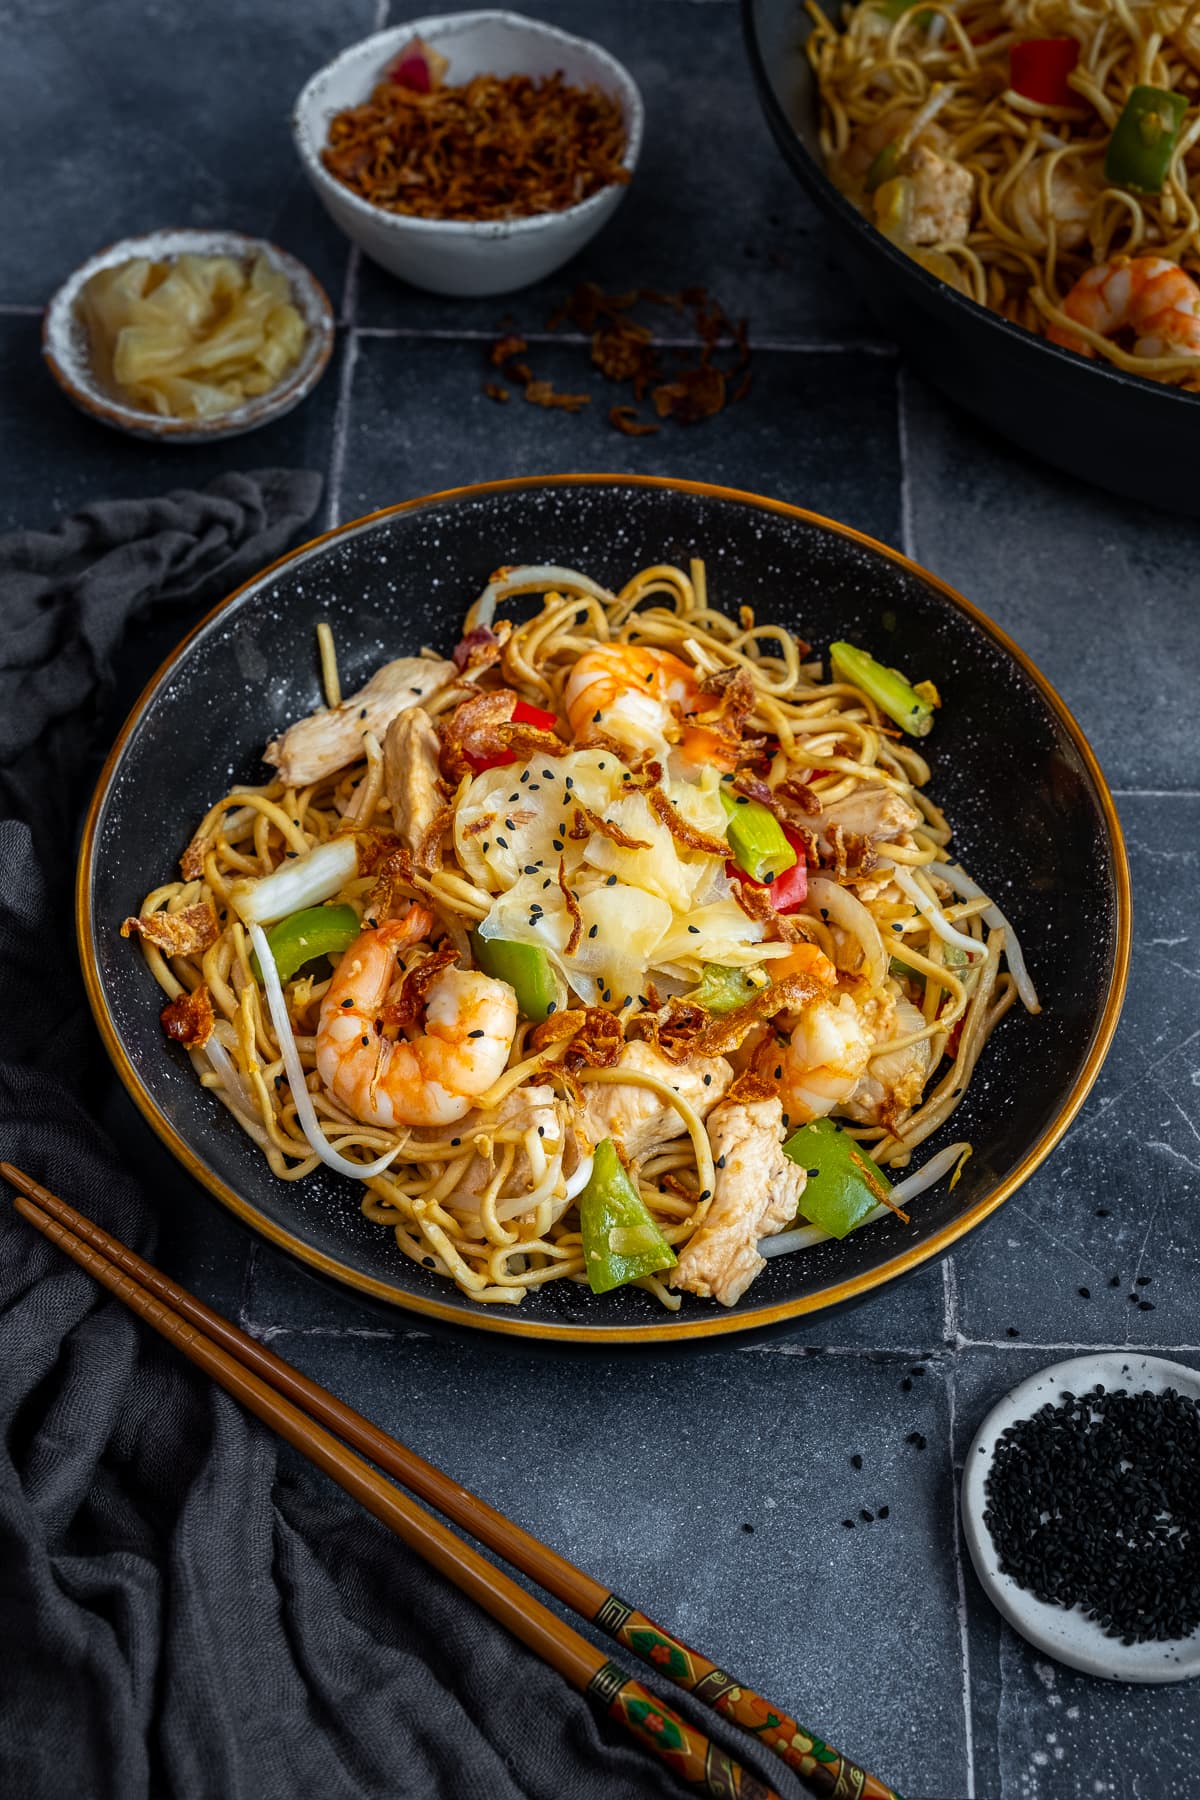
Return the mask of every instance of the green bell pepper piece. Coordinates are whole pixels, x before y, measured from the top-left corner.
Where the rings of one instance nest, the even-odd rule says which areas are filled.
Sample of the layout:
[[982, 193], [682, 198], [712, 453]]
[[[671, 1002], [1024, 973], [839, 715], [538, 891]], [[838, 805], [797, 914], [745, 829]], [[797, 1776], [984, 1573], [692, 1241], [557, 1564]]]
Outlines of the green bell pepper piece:
[[749, 971], [708, 963], [703, 966], [700, 984], [688, 997], [712, 1014], [725, 1014], [744, 1004], [758, 992], [763, 983], [753, 982]]
[[875, 156], [869, 166], [864, 179], [865, 192], [871, 193], [897, 175], [900, 157], [899, 144], [894, 141], [885, 144]]
[[[285, 982], [307, 963], [322, 956], [344, 952], [362, 932], [362, 926], [358, 914], [351, 905], [315, 905], [292, 914], [277, 922], [266, 934], [281, 982]], [[251, 967], [255, 980], [261, 984], [262, 972], [256, 955], [251, 958]]]
[[473, 930], [471, 940], [474, 957], [482, 972], [509, 985], [515, 993], [519, 1012], [523, 1017], [540, 1022], [547, 1018], [557, 1004], [558, 989], [553, 969], [545, 950], [539, 946], [500, 938], [484, 938]]
[[730, 794], [723, 785], [718, 790], [727, 815], [726, 836], [734, 862], [754, 881], [768, 884], [796, 863], [797, 855], [774, 815], [763, 805], [742, 795]]
[[830, 645], [831, 668], [836, 679], [860, 688], [909, 735], [924, 736], [932, 729], [935, 701], [910, 684], [900, 672], [886, 667], [864, 651], [842, 640]]
[[606, 1138], [595, 1148], [592, 1175], [577, 1199], [586, 1272], [593, 1293], [601, 1294], [642, 1277], [675, 1266], [677, 1258], [642, 1201], [640, 1194], [622, 1165], [611, 1139]]
[[891, 1192], [891, 1184], [860, 1144], [825, 1117], [799, 1128], [782, 1147], [785, 1155], [807, 1171], [808, 1179], [799, 1204], [802, 1216], [840, 1240], [849, 1233]]
[[1159, 193], [1162, 189], [1188, 106], [1187, 98], [1178, 92], [1137, 85], [1132, 89], [1111, 136], [1104, 166], [1106, 181], [1140, 193]]

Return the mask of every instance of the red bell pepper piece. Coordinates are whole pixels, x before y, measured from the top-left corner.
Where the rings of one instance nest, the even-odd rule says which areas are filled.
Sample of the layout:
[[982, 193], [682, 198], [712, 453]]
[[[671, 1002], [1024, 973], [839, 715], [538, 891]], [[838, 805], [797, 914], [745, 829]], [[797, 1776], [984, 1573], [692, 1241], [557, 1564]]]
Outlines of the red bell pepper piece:
[[[525, 724], [547, 731], [553, 731], [557, 722], [555, 714], [536, 707], [519, 699], [515, 704], [511, 716], [512, 722]], [[512, 763], [517, 759], [512, 752], [507, 750], [497, 755], [478, 757], [467, 754], [466, 759], [475, 774], [494, 768]]]
[[727, 860], [726, 871], [729, 876], [751, 886], [763, 889], [769, 893], [775, 911], [782, 914], [796, 911], [807, 897], [807, 874], [806, 853], [803, 841], [784, 825], [783, 832], [796, 855], [796, 862], [768, 884], [753, 882], [735, 862]]
[[1078, 103], [1079, 97], [1069, 85], [1067, 79], [1076, 66], [1079, 55], [1079, 42], [1072, 37], [1025, 40], [1012, 46], [1010, 53], [1010, 87], [1017, 93], [1039, 104], [1066, 106]]

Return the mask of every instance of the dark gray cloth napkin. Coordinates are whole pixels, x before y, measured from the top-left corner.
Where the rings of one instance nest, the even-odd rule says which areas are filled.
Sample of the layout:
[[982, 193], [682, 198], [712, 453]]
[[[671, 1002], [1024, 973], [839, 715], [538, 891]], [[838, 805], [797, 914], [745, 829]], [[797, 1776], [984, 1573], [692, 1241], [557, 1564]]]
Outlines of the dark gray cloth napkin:
[[[296, 1458], [17, 1217], [0, 1189], [0, 1793], [28, 1800], [304, 1800], [477, 1800], [624, 1800], [683, 1791], [610, 1724], [334, 1488]], [[302, 471], [225, 476], [205, 491], [92, 506], [50, 533], [0, 537], [0, 1151], [143, 1253], [154, 1255], [154, 1210], [90, 1116], [84, 1099], [103, 1059], [78, 977], [68, 909], [76, 823], [116, 720], [110, 715], [132, 663], [141, 678], [205, 608], [285, 547], [317, 507], [320, 478]]]

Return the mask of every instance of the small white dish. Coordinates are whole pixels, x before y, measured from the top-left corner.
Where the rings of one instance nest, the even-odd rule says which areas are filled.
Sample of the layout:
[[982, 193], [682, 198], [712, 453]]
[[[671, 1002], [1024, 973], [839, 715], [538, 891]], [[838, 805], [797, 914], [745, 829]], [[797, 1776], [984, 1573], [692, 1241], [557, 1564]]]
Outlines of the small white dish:
[[1105, 1632], [1078, 1608], [1068, 1610], [1040, 1601], [1000, 1570], [996, 1549], [983, 1517], [987, 1505], [985, 1486], [997, 1440], [1008, 1427], [1048, 1404], [1056, 1404], [1066, 1391], [1081, 1396], [1100, 1382], [1109, 1390], [1161, 1391], [1169, 1387], [1200, 1401], [1200, 1372], [1188, 1366], [1131, 1351], [1099, 1352], [1064, 1361], [1041, 1370], [1011, 1390], [985, 1417], [968, 1452], [962, 1480], [962, 1514], [965, 1538], [978, 1579], [1003, 1617], [1040, 1652], [1070, 1667], [1106, 1679], [1143, 1684], [1173, 1683], [1200, 1675], [1200, 1630], [1186, 1639], [1125, 1644]]
[[[265, 240], [229, 231], [194, 229], [165, 229], [115, 242], [83, 263], [63, 282], [50, 301], [43, 320], [42, 347], [47, 366], [61, 389], [75, 405], [103, 424], [146, 440], [191, 444], [240, 436], [289, 412], [313, 390], [330, 360], [336, 327], [331, 305], [320, 283], [300, 261]], [[139, 257], [168, 262], [184, 254], [233, 257], [247, 263], [261, 254], [289, 280], [292, 300], [307, 326], [305, 346], [297, 363], [267, 392], [211, 419], [174, 418], [129, 406], [96, 377], [87, 333], [76, 304], [83, 286], [97, 272]]]
[[619, 98], [626, 130], [625, 167], [633, 174], [641, 146], [644, 115], [640, 92], [626, 69], [598, 45], [516, 13], [489, 10], [426, 17], [388, 28], [348, 48], [308, 80], [291, 115], [293, 135], [305, 172], [333, 221], [373, 260], [414, 286], [445, 295], [476, 297], [515, 291], [545, 277], [579, 251], [613, 215], [629, 184], [613, 184], [567, 210], [505, 220], [477, 222], [420, 218], [389, 212], [362, 199], [327, 172], [320, 158], [333, 114], [367, 100], [391, 58], [416, 35], [449, 61], [446, 81], [460, 85], [478, 74], [548, 76], [559, 70], [570, 85], [599, 87]]

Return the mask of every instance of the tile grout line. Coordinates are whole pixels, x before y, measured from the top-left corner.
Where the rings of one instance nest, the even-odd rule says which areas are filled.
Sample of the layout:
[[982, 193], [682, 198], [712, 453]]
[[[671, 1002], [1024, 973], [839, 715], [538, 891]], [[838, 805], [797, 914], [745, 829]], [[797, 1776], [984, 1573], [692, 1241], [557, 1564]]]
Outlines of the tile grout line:
[[1200, 789], [1188, 787], [1169, 790], [1162, 789], [1126, 788], [1110, 788], [1113, 798], [1167, 798], [1171, 799], [1188, 798], [1200, 798]]
[[[332, 427], [326, 498], [327, 529], [332, 529], [339, 521], [349, 427], [353, 377], [358, 354], [358, 334], [355, 323], [357, 310], [362, 253], [356, 243], [349, 250], [344, 278], [339, 322], [343, 335], [343, 359]], [[378, 0], [376, 8], [376, 30], [386, 16], [387, 0]]]
[[942, 1261], [943, 1309], [943, 1341], [952, 1351], [947, 1361], [948, 1453], [951, 1482], [952, 1531], [956, 1599], [956, 1614], [959, 1632], [966, 1785], [966, 1800], [974, 1800], [976, 1788], [974, 1734], [970, 1663], [969, 1623], [963, 1563], [963, 1543], [957, 1503], [957, 1481], [955, 1458], [958, 1346], [961, 1341], [959, 1292], [955, 1259], [951, 1254]]
[[[888, 1345], [878, 1346], [837, 1346], [780, 1344], [727, 1345], [731, 1353], [750, 1355], [761, 1354], [819, 1358], [876, 1360], [880, 1362], [908, 1363], [920, 1359], [928, 1363], [952, 1365], [957, 1351], [980, 1349], [1014, 1352], [1073, 1351], [1079, 1354], [1112, 1353], [1146, 1354], [1179, 1353], [1200, 1356], [1200, 1344], [1141, 1342], [1073, 1342], [1012, 1339], [997, 1340], [973, 1339], [959, 1333], [951, 1350], [942, 1344], [933, 1347]], [[284, 1336], [358, 1337], [363, 1335], [388, 1339], [422, 1339], [432, 1341], [433, 1334], [417, 1326], [406, 1328], [343, 1326], [298, 1326], [254, 1320], [243, 1311], [238, 1315], [244, 1329], [257, 1338]]]
[[959, 1628], [966, 1785], [965, 1800], [975, 1800], [976, 1788], [968, 1608], [963, 1563], [963, 1540], [958, 1504], [958, 1481], [955, 1460], [956, 1402], [956, 1361], [951, 1358], [947, 1380], [948, 1424], [948, 1455], [951, 1491], [950, 1496], [956, 1595], [956, 1614]]
[[358, 354], [356, 333], [352, 331], [346, 333], [343, 364], [332, 431], [332, 442], [329, 464], [327, 506], [327, 529], [335, 528], [340, 518], [342, 485], [345, 467], [353, 377]]
[[904, 365], [898, 365], [896, 375], [897, 440], [900, 470], [900, 534], [902, 551], [911, 561], [916, 559], [911, 480], [911, 461], [907, 409], [907, 374]]
[[[756, 337], [751, 340], [752, 352], [812, 355], [873, 355], [893, 360], [899, 353], [893, 344], [877, 340], [826, 342], [812, 340]], [[499, 327], [487, 330], [465, 327], [408, 327], [358, 324], [354, 328], [358, 337], [383, 340], [427, 340], [431, 342], [490, 343], [509, 333]], [[592, 336], [581, 332], [527, 330], [512, 326], [511, 331], [529, 344], [571, 347], [588, 346]], [[698, 335], [669, 336], [654, 334], [651, 340], [655, 346], [667, 349], [695, 349], [703, 342]]]

